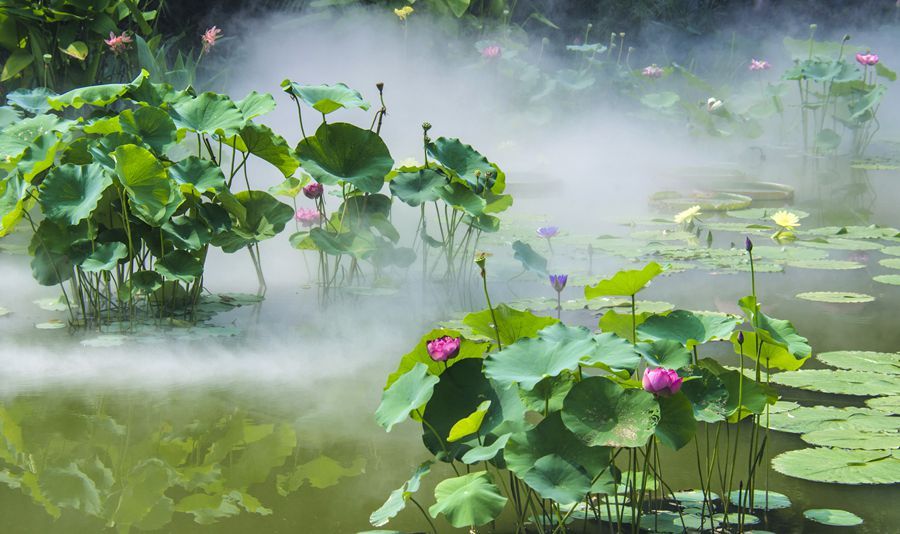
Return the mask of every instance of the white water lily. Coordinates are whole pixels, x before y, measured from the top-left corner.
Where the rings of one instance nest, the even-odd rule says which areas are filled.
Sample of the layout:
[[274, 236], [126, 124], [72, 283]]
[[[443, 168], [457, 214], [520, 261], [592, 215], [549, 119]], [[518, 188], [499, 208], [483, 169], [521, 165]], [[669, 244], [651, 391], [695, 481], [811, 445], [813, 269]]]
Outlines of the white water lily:
[[724, 105], [722, 101], [717, 99], [714, 97], [710, 97], [707, 101], [707, 109], [709, 112], [713, 112], [719, 109]]
[[673, 220], [677, 224], [688, 224], [692, 222], [696, 219], [701, 215], [701, 208], [698, 204], [682, 211], [675, 215]]

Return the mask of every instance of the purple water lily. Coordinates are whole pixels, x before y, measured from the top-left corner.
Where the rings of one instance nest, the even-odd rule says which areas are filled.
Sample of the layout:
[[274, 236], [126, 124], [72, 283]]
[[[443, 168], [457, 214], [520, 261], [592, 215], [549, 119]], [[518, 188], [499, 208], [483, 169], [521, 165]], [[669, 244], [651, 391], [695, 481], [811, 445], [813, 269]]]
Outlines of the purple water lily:
[[568, 275], [564, 274], [550, 274], [549, 277], [550, 284], [557, 293], [561, 293], [565, 287], [567, 282]]
[[538, 227], [536, 232], [539, 237], [544, 238], [548, 240], [558, 235], [559, 231], [559, 228], [555, 226]]

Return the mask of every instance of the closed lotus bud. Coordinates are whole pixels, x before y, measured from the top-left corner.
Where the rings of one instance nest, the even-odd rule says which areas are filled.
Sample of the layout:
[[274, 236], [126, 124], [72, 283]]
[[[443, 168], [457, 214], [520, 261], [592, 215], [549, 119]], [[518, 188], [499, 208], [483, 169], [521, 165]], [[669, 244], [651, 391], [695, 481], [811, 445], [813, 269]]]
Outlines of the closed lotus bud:
[[739, 344], [739, 345], [743, 345], [744, 341], [744, 335], [742, 331], [741, 331], [738, 333], [737, 340]]
[[749, 237], [745, 237], [745, 249], [748, 253], [752, 252], [753, 246], [753, 244]]
[[427, 132], [428, 131], [432, 128], [432, 125], [428, 122], [423, 122], [422, 125], [423, 130]]
[[379, 82], [376, 84], [376, 88], [377, 88], [379, 92], [382, 92], [384, 88], [384, 84], [383, 82]]
[[324, 187], [319, 182], [314, 182], [309, 184], [303, 188], [303, 192], [306, 197], [310, 199], [316, 199], [322, 196]]

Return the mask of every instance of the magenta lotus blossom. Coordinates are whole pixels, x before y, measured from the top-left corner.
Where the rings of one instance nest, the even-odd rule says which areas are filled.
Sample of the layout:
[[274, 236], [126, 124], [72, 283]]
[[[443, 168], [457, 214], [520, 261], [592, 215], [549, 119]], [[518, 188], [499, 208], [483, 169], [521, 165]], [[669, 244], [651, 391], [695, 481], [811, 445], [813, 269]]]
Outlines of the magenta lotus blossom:
[[502, 48], [498, 45], [491, 45], [483, 48], [481, 52], [482, 57], [489, 59], [494, 59], [502, 57]]
[[565, 287], [567, 282], [568, 275], [562, 274], [550, 274], [549, 277], [550, 284], [557, 293], [561, 293]]
[[642, 71], [642, 75], [648, 78], [657, 79], [663, 76], [664, 70], [655, 64], [651, 64], [650, 66], [645, 67]]
[[749, 70], [754, 71], [768, 70], [772, 67], [769, 62], [765, 60], [758, 60], [754, 58], [750, 61]]
[[434, 361], [446, 362], [458, 356], [462, 339], [449, 336], [444, 336], [427, 342], [426, 349], [430, 358]]
[[132, 38], [125, 32], [118, 36], [117, 36], [111, 31], [109, 39], [105, 39], [104, 42], [110, 49], [113, 53], [117, 55], [125, 51], [130, 43], [132, 43]]
[[558, 235], [559, 231], [559, 228], [554, 226], [548, 226], [546, 227], [541, 227], [537, 228], [536, 232], [539, 237], [546, 239], [550, 239]]
[[643, 389], [656, 395], [668, 396], [676, 393], [680, 390], [683, 380], [675, 370], [660, 368], [648, 369], [644, 371], [642, 382]]
[[323, 185], [317, 182], [312, 182], [303, 188], [303, 192], [306, 197], [310, 199], [316, 199], [322, 196], [323, 192]]
[[867, 54], [857, 53], [856, 58], [857, 62], [863, 65], [868, 66], [872, 66], [876, 65], [879, 61], [879, 56], [870, 52], [865, 53]]
[[222, 35], [222, 30], [216, 26], [212, 26], [205, 31], [201, 38], [204, 53], [208, 53], [215, 45], [217, 41]]
[[298, 208], [295, 214], [295, 220], [304, 226], [312, 226], [320, 222], [321, 218], [320, 213], [314, 209]]

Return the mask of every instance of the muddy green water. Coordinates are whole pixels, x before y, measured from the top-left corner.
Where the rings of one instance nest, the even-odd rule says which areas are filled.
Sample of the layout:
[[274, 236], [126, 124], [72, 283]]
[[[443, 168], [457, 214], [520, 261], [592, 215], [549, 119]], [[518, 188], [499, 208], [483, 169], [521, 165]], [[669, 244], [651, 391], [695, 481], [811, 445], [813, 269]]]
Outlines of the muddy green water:
[[[32, 325], [65, 315], [39, 309], [31, 300], [56, 295], [52, 289], [34, 287], [23, 256], [0, 254], [0, 304], [14, 313], [0, 319], [0, 419], [3, 437], [2, 463], [14, 459], [57, 474], [29, 487], [0, 484], [0, 533], [105, 532], [126, 529], [131, 511], [153, 509], [153, 513], [133, 528], [173, 532], [347, 533], [369, 530], [368, 516], [427, 457], [416, 425], [407, 422], [387, 434], [372, 421], [386, 375], [435, 319], [443, 318], [431, 299], [413, 295], [346, 301], [319, 312], [313, 292], [290, 279], [271, 280], [266, 302], [216, 316], [216, 325], [240, 328], [239, 336], [135, 343], [106, 348], [84, 347], [79, 341], [97, 334], [73, 334], [66, 330], [38, 330]], [[871, 251], [866, 270], [818, 271], [795, 269], [759, 276], [759, 291], [771, 315], [790, 319], [818, 352], [845, 349], [893, 351], [900, 349], [900, 288], [874, 283], [871, 276], [887, 271], [876, 264], [881, 255]], [[900, 224], [896, 202], [900, 195], [898, 172], [826, 172], [766, 177], [799, 186], [795, 206], [813, 214], [803, 224]], [[899, 488], [895, 486], [851, 486], [808, 482], [769, 472], [769, 487], [792, 498], [792, 508], [770, 513], [761, 528], [777, 532], [839, 532], [804, 520], [801, 511], [810, 508], [841, 508], [857, 513], [866, 522], [855, 531], [870, 533], [897, 532]], [[749, 277], [736, 274], [714, 276], [705, 271], [691, 271], [664, 278], [641, 295], [648, 300], [665, 300], [690, 309], [726, 308], [749, 291]], [[678, 454], [664, 453], [663, 468], [669, 484], [678, 490], [697, 486], [692, 445]], [[822, 305], [792, 298], [797, 292], [829, 289], [865, 292], [877, 297], [871, 304]], [[784, 398], [809, 404], [858, 405], [861, 399], [783, 389]], [[424, 531], [428, 527], [411, 507], [386, 527], [407, 532]], [[769, 456], [805, 446], [797, 435], [772, 432]], [[192, 486], [212, 480], [227, 500], [188, 499]], [[509, 287], [498, 281], [496, 293], [544, 294], [545, 286], [525, 283]], [[42, 493], [64, 499], [68, 506], [59, 510], [37, 504]], [[252, 283], [228, 281], [214, 289], [223, 291], [253, 291]], [[72, 463], [91, 475], [93, 485], [65, 474]], [[597, 272], [623, 265], [620, 259], [597, 259]], [[425, 505], [439, 476], [432, 476], [419, 492]], [[594, 317], [573, 313], [563, 320], [596, 325]], [[519, 214], [538, 207], [537, 201], [518, 203]], [[726, 361], [733, 357], [725, 346], [713, 348]], [[507, 532], [509, 523], [502, 517], [496, 531]], [[273, 262], [289, 261], [275, 249]], [[576, 224], [577, 211], [561, 224]], [[445, 522], [436, 521], [441, 532], [451, 530]], [[834, 259], [851, 254], [833, 250]], [[623, 232], [610, 224], [602, 231]], [[212, 261], [250, 261], [228, 257]], [[721, 234], [722, 241], [739, 237]]]

